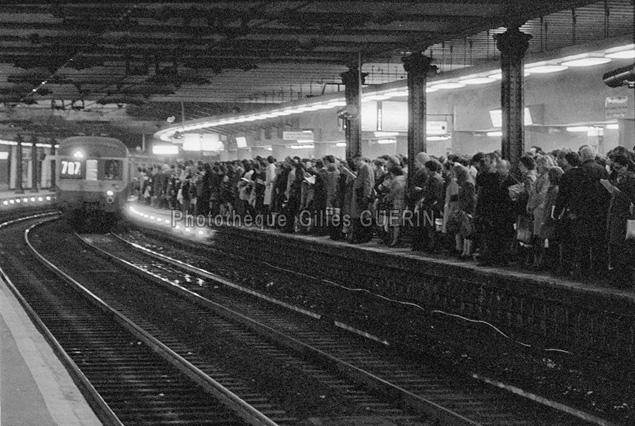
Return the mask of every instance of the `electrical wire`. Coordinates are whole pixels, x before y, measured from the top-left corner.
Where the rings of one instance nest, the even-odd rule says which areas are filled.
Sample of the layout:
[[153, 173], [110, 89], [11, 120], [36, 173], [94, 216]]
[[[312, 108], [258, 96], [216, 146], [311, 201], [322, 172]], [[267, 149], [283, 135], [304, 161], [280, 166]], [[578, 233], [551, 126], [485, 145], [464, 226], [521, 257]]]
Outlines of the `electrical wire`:
[[[426, 313], [443, 315], [463, 320], [467, 322], [485, 325], [500, 335], [526, 348], [534, 348], [533, 345], [514, 339], [492, 324], [483, 320], [472, 319], [461, 315], [451, 313], [436, 309], [429, 311], [424, 308], [419, 304], [397, 300], [378, 294], [362, 288], [351, 288], [334, 282], [330, 280], [321, 279], [299, 272], [271, 264], [272, 263], [261, 261], [271, 268], [291, 273], [295, 275], [304, 277], [314, 281], [319, 281], [348, 291], [353, 292], [363, 292], [380, 299], [388, 301], [396, 304], [413, 307]], [[573, 353], [564, 349], [554, 348], [543, 348], [542, 350], [546, 352], [556, 352], [570, 355]]]

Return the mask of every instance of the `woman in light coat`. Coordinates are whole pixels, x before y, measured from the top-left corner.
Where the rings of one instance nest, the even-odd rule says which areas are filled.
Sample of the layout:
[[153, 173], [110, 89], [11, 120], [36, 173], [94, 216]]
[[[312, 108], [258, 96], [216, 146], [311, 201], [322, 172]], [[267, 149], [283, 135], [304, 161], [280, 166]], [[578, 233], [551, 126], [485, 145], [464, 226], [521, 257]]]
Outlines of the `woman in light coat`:
[[400, 232], [403, 220], [403, 216], [406, 205], [406, 177], [403, 173], [402, 169], [399, 165], [394, 165], [389, 169], [390, 179], [384, 182], [388, 184], [388, 193], [384, 196], [384, 201], [389, 204], [389, 213], [387, 218], [388, 224], [388, 231], [391, 236], [389, 246], [394, 247], [398, 245], [400, 241]]
[[276, 161], [274, 157], [270, 156], [267, 159], [267, 165], [265, 169], [265, 186], [264, 199], [263, 203], [269, 213], [273, 205], [276, 174], [276, 167], [275, 163]]
[[541, 155], [536, 158], [536, 164], [538, 176], [534, 186], [529, 195], [526, 210], [533, 218], [533, 239], [532, 237], [534, 260], [531, 269], [540, 269], [544, 266], [543, 263], [545, 244], [544, 238], [541, 238], [541, 229], [544, 217], [546, 197], [550, 186], [549, 176], [548, 172], [555, 164], [553, 158], [548, 155]]

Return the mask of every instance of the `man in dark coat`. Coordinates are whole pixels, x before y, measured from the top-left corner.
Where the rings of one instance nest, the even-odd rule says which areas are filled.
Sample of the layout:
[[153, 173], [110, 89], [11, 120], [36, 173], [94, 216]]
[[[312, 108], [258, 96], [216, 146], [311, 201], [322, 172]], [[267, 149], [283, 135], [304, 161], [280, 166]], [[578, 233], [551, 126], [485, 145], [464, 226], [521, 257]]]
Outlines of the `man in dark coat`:
[[589, 146], [583, 146], [580, 151], [581, 164], [565, 173], [561, 182], [561, 187], [556, 204], [556, 214], [564, 214], [571, 224], [570, 229], [573, 253], [573, 274], [575, 278], [581, 278], [596, 274], [603, 277], [608, 267], [606, 236], [606, 220], [610, 197], [599, 180], [608, 179], [608, 171], [595, 161], [596, 150]]
[[586, 178], [583, 183], [584, 187], [580, 204], [584, 207], [581, 211], [581, 226], [576, 231], [578, 239], [577, 246], [579, 251], [578, 260], [584, 276], [587, 271], [603, 277], [608, 269], [607, 245], [606, 236], [606, 222], [610, 200], [610, 195], [601, 184], [600, 180], [609, 178], [608, 170], [596, 162], [596, 150], [589, 146], [585, 146], [579, 151], [582, 163], [580, 167], [585, 172]]
[[313, 203], [313, 223], [314, 225], [313, 232], [319, 235], [326, 235], [327, 231], [326, 222], [326, 215], [328, 192], [327, 188], [329, 176], [324, 164], [323, 160], [317, 160], [315, 164], [315, 177]]
[[514, 204], [509, 194], [508, 188], [519, 182], [509, 173], [509, 164], [504, 160], [499, 160], [495, 153], [491, 153], [484, 156], [482, 173], [477, 176], [478, 195], [475, 213], [478, 225], [478, 231], [484, 246], [482, 255], [478, 266], [507, 266], [508, 261], [505, 257], [506, 251], [510, 248], [514, 231], [513, 226], [515, 218]]
[[573, 228], [574, 219], [585, 206], [580, 206], [579, 200], [583, 199], [584, 186], [582, 183], [585, 178], [585, 174], [584, 170], [580, 168], [580, 158], [578, 152], [569, 152], [564, 155], [563, 161], [559, 161], [565, 171], [561, 178], [553, 216], [559, 219], [557, 226], [558, 232], [558, 239], [561, 245], [562, 250], [561, 257], [561, 264], [558, 273], [560, 275], [567, 275], [572, 272], [575, 259], [576, 243], [575, 234]]
[[373, 234], [372, 221], [372, 215], [370, 211], [370, 207], [373, 201], [374, 179], [374, 172], [371, 167], [360, 154], [353, 158], [356, 169], [357, 175], [353, 184], [353, 195], [350, 212], [353, 231], [351, 243], [355, 244], [369, 242], [372, 238]]

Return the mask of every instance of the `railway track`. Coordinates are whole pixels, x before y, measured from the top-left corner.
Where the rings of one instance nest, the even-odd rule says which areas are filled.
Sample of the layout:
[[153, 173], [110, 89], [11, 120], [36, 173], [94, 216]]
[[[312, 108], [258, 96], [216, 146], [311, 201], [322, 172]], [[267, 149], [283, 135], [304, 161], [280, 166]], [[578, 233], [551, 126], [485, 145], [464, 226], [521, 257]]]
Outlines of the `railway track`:
[[[420, 414], [408, 412], [371, 388], [365, 389], [357, 384], [293, 351], [283, 348], [234, 321], [229, 321], [206, 308], [195, 306], [188, 300], [160, 288], [151, 282], [125, 272], [97, 255], [85, 252], [71, 234], [54, 232], [52, 223], [30, 236], [36, 250], [44, 252], [47, 257], [75, 281], [80, 282], [102, 302], [114, 308], [141, 329], [145, 330], [180, 356], [211, 377], [224, 376], [219, 381], [228, 389], [279, 424], [296, 424], [300, 419], [313, 417], [313, 422], [324, 421], [316, 419], [335, 418], [356, 423], [370, 419], [381, 419], [391, 425], [424, 425], [426, 419]], [[69, 254], [80, 252], [82, 264], [79, 268]]]
[[1, 227], [3, 256], [0, 262], [2, 278], [16, 295], [31, 317], [66, 365], [100, 418], [107, 425], [227, 425], [231, 426], [254, 425], [274, 426], [277, 424], [190, 364], [131, 321], [52, 265], [47, 263], [48, 269], [42, 268], [43, 260], [27, 239], [34, 228], [51, 220], [51, 214], [40, 214], [5, 222]]
[[[267, 336], [278, 344], [302, 353], [341, 373], [398, 401], [403, 406], [440, 420], [442, 424], [540, 425], [575, 424], [611, 424], [606, 421], [564, 406], [557, 407], [579, 417], [542, 407], [532, 402], [514, 397], [457, 374], [450, 374], [434, 365], [426, 365], [396, 353], [380, 343], [354, 338], [316, 321], [312, 313], [273, 301], [226, 279], [168, 256], [145, 249], [140, 252], [131, 252], [132, 246], [124, 241], [107, 236], [84, 236], [83, 240], [104, 255], [136, 273], [151, 276], [154, 282], [205, 308]], [[237, 297], [238, 293], [249, 297]], [[261, 296], [255, 299], [250, 296]]]
[[[383, 298], [380, 291], [359, 290], [367, 286], [339, 280], [332, 274], [328, 264], [320, 260], [304, 267], [298, 262], [303, 258], [288, 251], [280, 265], [273, 259], [260, 260], [264, 256], [255, 250], [242, 250], [221, 235], [218, 239], [213, 229], [209, 238], [195, 238], [194, 233], [178, 235], [165, 230], [145, 225], [124, 229], [126, 238], [143, 247], [180, 260], [186, 264], [194, 265], [241, 286], [247, 291], [262, 292], [264, 298], [274, 298], [310, 311], [308, 314], [340, 326], [340, 321], [373, 334], [406, 352], [414, 352], [450, 365], [454, 371], [458, 370], [469, 375], [473, 372], [478, 379], [539, 402], [587, 418], [587, 413], [600, 425], [605, 420], [620, 424], [632, 424], [632, 416], [629, 412], [631, 405], [630, 376], [621, 374], [622, 368], [611, 369], [610, 365], [583, 358], [542, 351], [540, 347], [525, 349], [515, 345], [514, 340], [498, 336], [487, 327], [431, 313], [429, 309], [409, 303], [408, 293], [397, 301]], [[387, 275], [388, 285], [399, 282], [399, 276]]]

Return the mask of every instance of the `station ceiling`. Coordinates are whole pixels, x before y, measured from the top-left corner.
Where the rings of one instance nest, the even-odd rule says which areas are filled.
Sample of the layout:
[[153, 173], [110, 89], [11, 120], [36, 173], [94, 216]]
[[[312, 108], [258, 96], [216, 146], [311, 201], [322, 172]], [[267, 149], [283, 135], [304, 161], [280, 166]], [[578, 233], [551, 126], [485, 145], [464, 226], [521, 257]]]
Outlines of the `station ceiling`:
[[425, 51], [434, 57], [443, 72], [498, 58], [492, 35], [510, 25], [523, 24], [523, 30], [534, 36], [529, 50], [537, 52], [633, 32], [633, 9], [632, 0], [581, 1], [511, 0], [271, 1], [174, 1], [118, 2], [93, 0], [33, 2], [4, 0], [0, 14], [0, 133], [15, 131], [62, 137], [79, 133], [151, 133], [169, 116], [180, 116], [184, 105], [187, 119], [247, 109], [254, 104], [282, 102], [342, 90], [339, 74], [361, 58], [368, 84], [379, 84], [404, 78], [400, 57], [407, 51]]

